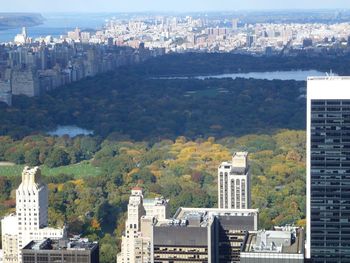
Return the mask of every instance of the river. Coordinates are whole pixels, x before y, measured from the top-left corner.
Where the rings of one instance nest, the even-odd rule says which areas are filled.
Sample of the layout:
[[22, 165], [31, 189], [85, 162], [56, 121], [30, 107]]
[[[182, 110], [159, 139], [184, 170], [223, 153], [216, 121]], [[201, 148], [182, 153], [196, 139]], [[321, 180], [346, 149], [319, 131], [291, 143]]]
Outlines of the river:
[[[28, 27], [27, 30], [29, 37], [36, 38], [49, 35], [53, 37], [58, 37], [62, 35], [66, 35], [68, 31], [71, 31], [78, 27], [82, 29], [99, 29], [103, 27], [105, 23], [105, 19], [111, 17], [111, 14], [102, 13], [98, 14], [78, 13], [74, 13], [62, 14], [58, 13], [52, 14], [42, 14], [45, 19], [43, 24], [38, 26]], [[13, 41], [14, 37], [21, 32], [21, 28], [14, 28], [16, 29], [0, 30], [0, 42], [8, 42]]]

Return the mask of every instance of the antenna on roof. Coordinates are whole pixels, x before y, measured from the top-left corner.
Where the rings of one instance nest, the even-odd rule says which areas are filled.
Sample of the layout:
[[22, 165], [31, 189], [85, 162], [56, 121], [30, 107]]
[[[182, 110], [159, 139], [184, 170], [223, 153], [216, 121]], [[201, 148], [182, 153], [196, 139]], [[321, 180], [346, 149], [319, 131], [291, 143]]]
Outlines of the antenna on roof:
[[326, 75], [328, 79], [333, 79], [331, 78], [335, 76], [335, 75], [332, 70], [331, 68], [329, 73], [327, 72], [326, 71]]

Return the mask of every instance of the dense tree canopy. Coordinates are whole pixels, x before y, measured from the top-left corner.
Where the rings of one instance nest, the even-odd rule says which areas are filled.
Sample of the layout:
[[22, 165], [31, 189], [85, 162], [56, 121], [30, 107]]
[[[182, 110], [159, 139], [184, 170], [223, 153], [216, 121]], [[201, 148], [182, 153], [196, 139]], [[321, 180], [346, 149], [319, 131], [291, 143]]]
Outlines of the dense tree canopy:
[[[331, 57], [320, 57], [317, 62], [300, 57], [280, 58], [253, 57], [229, 54], [188, 54], [164, 56], [130, 68], [122, 68], [115, 72], [87, 79], [56, 90], [37, 98], [15, 96], [13, 108], [0, 103], [0, 163], [0, 197], [0, 217], [15, 210], [15, 191], [21, 181], [20, 172], [24, 165], [40, 165], [49, 188], [49, 216], [51, 225], [68, 224], [69, 232], [100, 240], [101, 263], [113, 262], [120, 243], [130, 189], [136, 185], [143, 187], [146, 197], [163, 196], [170, 200], [170, 209], [173, 214], [179, 206], [217, 207], [217, 167], [222, 161], [229, 160], [234, 151], [249, 151], [252, 174], [252, 207], [260, 209], [260, 229], [287, 224], [305, 225], [305, 132], [298, 130], [305, 129], [305, 82], [244, 79], [159, 79], [160, 75], [177, 75], [237, 72], [301, 69], [315, 69], [327, 71], [331, 68], [340, 74], [347, 71], [346, 65], [350, 58], [345, 56], [338, 60]], [[58, 125], [74, 125], [94, 131], [95, 136], [53, 137], [43, 135], [46, 130], [55, 129]]]
[[[107, 251], [117, 249], [124, 226], [126, 208], [131, 188], [136, 185], [143, 187], [146, 197], [163, 196], [170, 200], [170, 208], [172, 215], [179, 206], [202, 207], [217, 207], [217, 167], [223, 161], [231, 159], [232, 151], [250, 151], [250, 163], [252, 171], [252, 207], [260, 209], [260, 228], [269, 228], [275, 225], [293, 224], [305, 225], [305, 133], [301, 131], [282, 130], [272, 135], [247, 135], [240, 137], [227, 137], [217, 140], [213, 137], [193, 140], [182, 137], [172, 140], [162, 140], [153, 144], [128, 140], [115, 140], [112, 136], [102, 141], [93, 137], [78, 137], [74, 139], [67, 137], [54, 137], [30, 136], [18, 141], [13, 141], [1, 136], [0, 141], [5, 142], [4, 151], [15, 148], [20, 152], [30, 144], [35, 147], [24, 154], [29, 164], [39, 156], [39, 162], [46, 164], [53, 157], [62, 162], [63, 153], [80, 152], [79, 156], [89, 156], [91, 165], [99, 168], [100, 173], [95, 176], [73, 176], [68, 174], [44, 177], [49, 186], [49, 216], [51, 225], [61, 225], [66, 221], [70, 233], [81, 233], [85, 236], [101, 240], [101, 262], [111, 262], [115, 255]], [[15, 203], [13, 191], [20, 182], [19, 174], [1, 176], [4, 167], [0, 167], [0, 216], [14, 210]], [[6, 160], [6, 154], [0, 157]]]
[[[305, 125], [305, 83], [293, 81], [275, 81], [244, 79], [172, 80], [153, 79], [129, 73], [120, 72], [90, 79], [75, 83], [66, 88], [54, 91], [39, 98], [14, 97], [14, 107], [4, 110], [0, 110], [0, 134], [20, 138], [33, 132], [44, 131], [48, 129], [53, 129], [58, 125], [76, 125], [91, 130], [102, 137], [115, 136], [129, 137], [136, 140], [145, 140], [154, 142], [160, 139], [174, 139], [178, 136], [183, 135], [190, 138], [207, 137], [211, 136], [220, 137], [243, 135], [250, 133], [268, 133], [281, 128], [303, 129]], [[81, 147], [88, 158], [96, 147], [95, 142], [81, 141]], [[12, 159], [18, 163], [23, 162], [24, 156], [18, 156], [16, 152], [11, 152]]]

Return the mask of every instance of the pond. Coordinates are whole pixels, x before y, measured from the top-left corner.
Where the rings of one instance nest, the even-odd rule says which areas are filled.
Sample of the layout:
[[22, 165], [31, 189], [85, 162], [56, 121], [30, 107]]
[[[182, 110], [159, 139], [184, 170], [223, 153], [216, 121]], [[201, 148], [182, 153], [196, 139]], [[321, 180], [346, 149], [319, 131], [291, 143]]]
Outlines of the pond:
[[67, 135], [70, 137], [74, 137], [80, 135], [93, 135], [94, 132], [91, 130], [84, 129], [74, 125], [70, 125], [72, 126], [59, 126], [54, 130], [47, 132], [48, 135], [53, 136], [60, 136]]

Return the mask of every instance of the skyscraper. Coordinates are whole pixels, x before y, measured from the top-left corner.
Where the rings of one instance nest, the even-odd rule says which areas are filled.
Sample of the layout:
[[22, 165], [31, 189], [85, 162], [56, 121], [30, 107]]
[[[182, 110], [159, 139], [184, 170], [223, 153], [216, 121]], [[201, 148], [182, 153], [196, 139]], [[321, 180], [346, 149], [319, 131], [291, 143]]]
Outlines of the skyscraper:
[[122, 238], [121, 251], [117, 256], [117, 263], [147, 263], [152, 262], [151, 246], [152, 236], [152, 225], [155, 220], [163, 220], [167, 218], [168, 214], [168, 201], [163, 198], [145, 199], [144, 200], [142, 187], [134, 187], [131, 192], [131, 195], [129, 199], [128, 208], [127, 219], [125, 223], [125, 232]]
[[47, 227], [48, 225], [48, 190], [47, 185], [42, 182], [40, 169], [37, 167], [30, 169], [29, 167], [25, 167], [22, 174], [22, 182], [16, 191], [16, 214], [13, 214], [6, 217], [1, 221], [2, 231], [2, 239], [4, 258], [4, 262], [21, 262], [22, 258], [20, 252], [23, 247], [33, 240], [39, 240], [45, 238], [59, 239], [65, 236], [65, 228], [59, 229]]
[[237, 152], [233, 154], [232, 162], [224, 162], [219, 166], [218, 171], [218, 188], [219, 208], [226, 209], [246, 209], [250, 208], [250, 172], [248, 162], [248, 152]]
[[312, 77], [308, 79], [307, 90], [307, 244], [306, 257], [311, 258], [313, 262], [350, 262], [350, 77]]
[[232, 19], [232, 28], [233, 30], [237, 30], [238, 29], [238, 25], [239, 19], [235, 18], [236, 19]]

